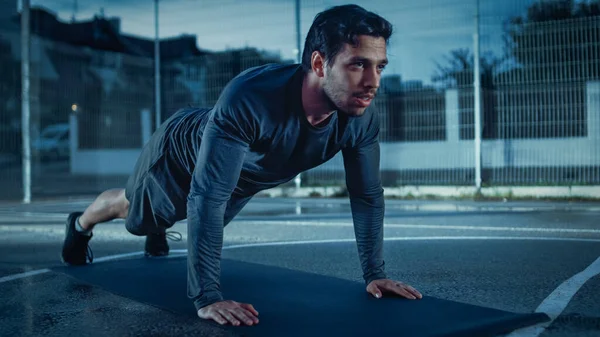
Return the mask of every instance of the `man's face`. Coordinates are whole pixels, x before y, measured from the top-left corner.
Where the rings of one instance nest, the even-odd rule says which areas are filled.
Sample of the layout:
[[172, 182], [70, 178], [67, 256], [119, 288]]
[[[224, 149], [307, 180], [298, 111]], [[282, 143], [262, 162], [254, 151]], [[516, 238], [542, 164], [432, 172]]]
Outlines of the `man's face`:
[[324, 70], [323, 83], [323, 89], [326, 95], [333, 104], [334, 108], [353, 116], [361, 116], [372, 101], [380, 84], [381, 73], [387, 63], [386, 50], [386, 44], [384, 38], [361, 35], [358, 39], [358, 46], [345, 44], [334, 60], [333, 65], [326, 65]]

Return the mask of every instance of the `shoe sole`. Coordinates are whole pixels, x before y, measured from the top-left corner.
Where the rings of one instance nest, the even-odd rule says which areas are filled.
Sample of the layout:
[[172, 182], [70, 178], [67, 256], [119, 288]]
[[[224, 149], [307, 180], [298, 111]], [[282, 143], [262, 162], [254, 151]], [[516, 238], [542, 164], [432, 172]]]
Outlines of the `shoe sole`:
[[[68, 234], [69, 233], [72, 220], [73, 217], [77, 217], [83, 214], [83, 212], [72, 212], [74, 213], [70, 213], [67, 219], [65, 227], [65, 235], [63, 243], [63, 248]], [[87, 264], [87, 260], [85, 263], [81, 264], [73, 264], [66, 261], [64, 259], [62, 251], [61, 250], [60, 258], [61, 262], [66, 265], [69, 266], [79, 266]]]
[[169, 255], [169, 253], [167, 252], [162, 252], [158, 254], [152, 254], [148, 252], [145, 251], [144, 254], [145, 257], [150, 258], [159, 257], [163, 257]]

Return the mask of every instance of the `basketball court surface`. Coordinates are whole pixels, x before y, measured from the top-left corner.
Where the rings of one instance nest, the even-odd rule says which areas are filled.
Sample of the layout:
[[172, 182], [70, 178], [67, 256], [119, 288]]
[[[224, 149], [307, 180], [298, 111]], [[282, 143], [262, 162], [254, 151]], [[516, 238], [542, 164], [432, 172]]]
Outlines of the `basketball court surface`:
[[413, 301], [400, 298], [375, 299], [367, 294], [361, 276], [348, 199], [301, 199], [257, 198], [225, 229], [222, 269], [222, 289], [226, 298], [252, 303], [259, 312], [260, 323], [252, 327], [223, 326], [197, 318], [186, 293], [186, 222], [177, 223], [172, 229], [182, 234], [183, 240], [170, 243], [171, 251], [169, 257], [149, 259], [143, 256], [144, 238], [128, 234], [121, 220], [99, 225], [90, 244], [94, 255], [93, 264], [81, 267], [64, 267], [59, 258], [67, 213], [85, 209], [92, 199], [42, 201], [27, 205], [16, 203], [0, 203], [0, 331], [7, 336], [63, 336], [67, 335], [108, 336], [367, 336], [600, 336], [600, 205], [595, 203], [407, 201], [387, 200], [386, 205], [384, 254], [389, 277], [412, 285], [425, 296], [422, 300]]

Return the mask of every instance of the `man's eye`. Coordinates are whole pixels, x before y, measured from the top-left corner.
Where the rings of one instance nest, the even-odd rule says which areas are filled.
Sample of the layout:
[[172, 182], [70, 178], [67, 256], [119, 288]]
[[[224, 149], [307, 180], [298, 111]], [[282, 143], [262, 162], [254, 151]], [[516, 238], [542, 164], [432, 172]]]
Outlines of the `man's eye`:
[[364, 65], [364, 63], [362, 62], [357, 62], [353, 64], [358, 67], [363, 67]]

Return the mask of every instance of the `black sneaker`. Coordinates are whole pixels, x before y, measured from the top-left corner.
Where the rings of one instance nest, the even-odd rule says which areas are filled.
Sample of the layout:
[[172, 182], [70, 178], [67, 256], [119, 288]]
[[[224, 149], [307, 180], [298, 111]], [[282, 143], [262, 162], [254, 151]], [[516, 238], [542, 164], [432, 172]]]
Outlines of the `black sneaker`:
[[76, 230], [76, 218], [83, 214], [82, 212], [75, 212], [68, 215], [66, 226], [65, 237], [62, 250], [61, 258], [62, 262], [68, 265], [84, 265], [93, 261], [93, 254], [88, 244], [92, 236], [93, 235], [85, 235]]
[[181, 241], [181, 234], [177, 232], [171, 231], [169, 232], [148, 234], [146, 238], [145, 245], [145, 250], [144, 255], [147, 257], [156, 257], [165, 256], [169, 254], [169, 246], [167, 242], [167, 238], [168, 238], [174, 241]]

